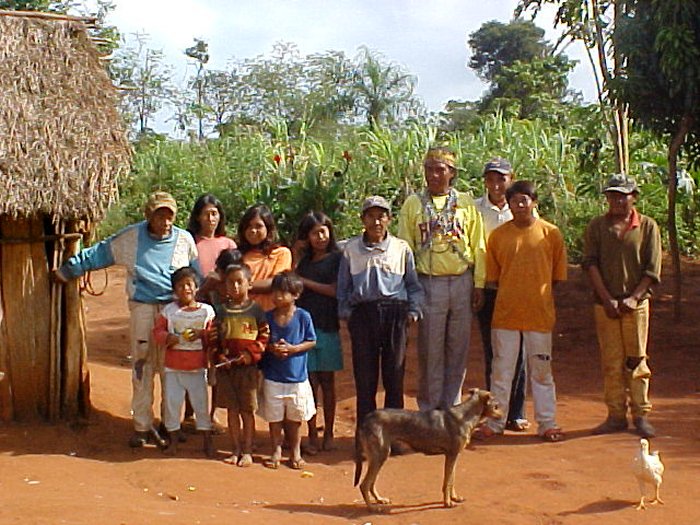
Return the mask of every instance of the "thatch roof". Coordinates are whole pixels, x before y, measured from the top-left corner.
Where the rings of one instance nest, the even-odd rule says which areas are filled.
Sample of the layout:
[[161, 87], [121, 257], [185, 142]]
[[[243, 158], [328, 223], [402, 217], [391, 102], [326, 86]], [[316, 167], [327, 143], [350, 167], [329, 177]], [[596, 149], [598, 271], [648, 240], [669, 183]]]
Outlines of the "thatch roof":
[[129, 171], [130, 149], [123, 122], [117, 110], [118, 95], [108, 76], [94, 44], [90, 40], [84, 24], [77, 20], [44, 19], [0, 13], [0, 215], [25, 216], [43, 213], [55, 218], [100, 220], [116, 195], [117, 180]]

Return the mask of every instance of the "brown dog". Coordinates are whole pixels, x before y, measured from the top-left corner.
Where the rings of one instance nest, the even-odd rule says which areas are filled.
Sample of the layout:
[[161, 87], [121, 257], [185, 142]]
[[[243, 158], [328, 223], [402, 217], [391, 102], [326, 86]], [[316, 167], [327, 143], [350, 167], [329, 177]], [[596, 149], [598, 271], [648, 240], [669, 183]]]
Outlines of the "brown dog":
[[369, 508], [374, 511], [380, 510], [382, 505], [390, 503], [389, 499], [381, 497], [377, 492], [375, 485], [378, 473], [389, 456], [392, 441], [401, 441], [409, 445], [413, 450], [429, 455], [445, 454], [445, 461], [443, 487], [443, 499], [445, 507], [452, 507], [454, 503], [464, 501], [456, 493], [454, 487], [455, 467], [459, 453], [470, 441], [473, 432], [484, 418], [499, 418], [503, 415], [488, 390], [472, 389], [464, 402], [447, 410], [435, 410], [423, 412], [395, 409], [383, 409], [374, 411], [365, 417], [358, 431], [358, 438], [362, 453], [357, 454], [354, 483], [356, 487], [362, 471], [363, 458], [368, 461], [368, 470], [359, 487], [364, 499]]

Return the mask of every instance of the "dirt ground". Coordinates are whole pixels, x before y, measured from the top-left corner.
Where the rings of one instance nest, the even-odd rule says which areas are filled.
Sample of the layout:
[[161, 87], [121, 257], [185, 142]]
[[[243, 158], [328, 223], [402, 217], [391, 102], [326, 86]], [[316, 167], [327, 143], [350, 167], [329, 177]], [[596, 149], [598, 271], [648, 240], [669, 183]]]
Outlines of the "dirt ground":
[[[269, 448], [266, 424], [258, 420], [256, 464], [246, 470], [203, 458], [199, 436], [191, 436], [176, 458], [165, 457], [154, 446], [134, 451], [125, 446], [130, 433], [130, 368], [127, 359], [127, 312], [124, 291], [124, 272], [118, 269], [94, 274], [95, 288], [109, 276], [104, 296], [87, 298], [93, 412], [88, 421], [78, 424], [0, 424], [0, 524], [148, 524], [271, 523], [433, 524], [468, 523], [493, 524], [700, 524], [700, 380], [698, 363], [700, 264], [684, 264], [685, 318], [683, 324], [672, 324], [668, 282], [660, 289], [654, 304], [651, 345], [653, 421], [659, 432], [651, 447], [660, 450], [667, 469], [662, 490], [665, 505], [638, 512], [633, 507], [640, 494], [630, 466], [639, 439], [631, 433], [592, 437], [589, 430], [604, 418], [598, 357], [589, 296], [578, 269], [572, 268], [569, 282], [558, 289], [558, 322], [555, 340], [554, 368], [558, 391], [558, 419], [568, 438], [562, 443], [544, 444], [533, 434], [507, 434], [484, 443], [476, 442], [462, 454], [457, 467], [456, 488], [467, 501], [453, 509], [441, 508], [442, 458], [413, 454], [389, 459], [379, 478], [378, 489], [394, 501], [387, 515], [369, 514], [352, 482], [354, 465], [351, 459], [354, 405], [349, 346], [345, 337], [346, 369], [338, 375], [337, 450], [308, 457], [307, 473], [283, 467], [274, 472], [260, 465]], [[466, 385], [483, 387], [483, 361], [479, 338], [475, 329]], [[411, 337], [406, 385], [408, 407], [415, 407], [416, 371], [415, 337]], [[215, 437], [221, 459], [228, 449], [226, 436]]]

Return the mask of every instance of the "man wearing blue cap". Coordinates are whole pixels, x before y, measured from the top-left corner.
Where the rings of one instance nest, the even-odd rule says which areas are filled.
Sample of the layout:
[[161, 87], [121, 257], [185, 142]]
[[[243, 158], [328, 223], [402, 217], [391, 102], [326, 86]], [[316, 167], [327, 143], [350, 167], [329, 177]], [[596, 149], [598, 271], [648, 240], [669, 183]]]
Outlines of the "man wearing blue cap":
[[647, 346], [649, 323], [649, 301], [652, 285], [660, 281], [662, 251], [659, 227], [654, 220], [639, 213], [635, 207], [639, 191], [634, 179], [618, 173], [610, 178], [604, 190], [609, 212], [591, 220], [585, 233], [583, 267], [589, 276], [595, 299], [594, 312], [604, 380], [604, 397], [608, 412], [607, 420], [592, 430], [594, 434], [603, 434], [627, 430], [627, 411], [629, 407], [637, 433], [643, 437], [654, 437], [656, 433], [647, 416], [651, 409], [648, 392], [651, 373], [647, 363]]

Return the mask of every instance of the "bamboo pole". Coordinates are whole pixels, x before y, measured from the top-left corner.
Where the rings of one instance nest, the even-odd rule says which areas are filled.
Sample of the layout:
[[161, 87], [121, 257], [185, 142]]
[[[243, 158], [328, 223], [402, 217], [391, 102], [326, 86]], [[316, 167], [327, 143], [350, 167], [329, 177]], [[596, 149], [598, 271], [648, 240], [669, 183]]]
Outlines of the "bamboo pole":
[[[51, 290], [50, 299], [50, 332], [49, 355], [49, 408], [48, 417], [50, 421], [55, 422], [60, 418], [62, 370], [61, 363], [62, 304], [63, 288], [58, 282], [52, 281], [50, 286]], [[51, 271], [57, 270], [61, 265], [63, 245], [60, 241], [54, 243], [53, 248]], [[55, 226], [58, 237], [63, 233], [64, 225], [60, 219]]]

